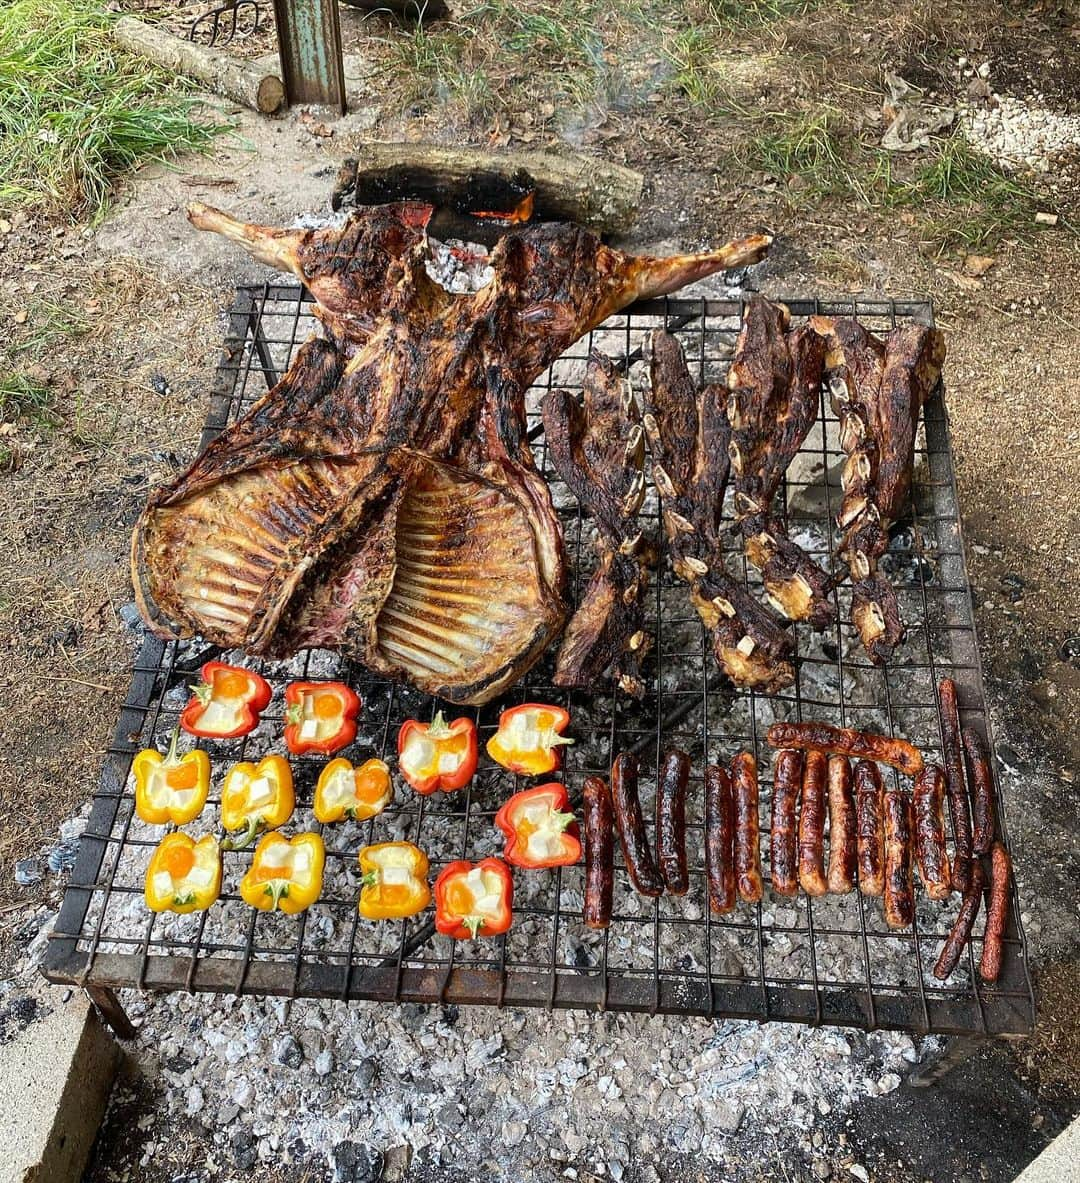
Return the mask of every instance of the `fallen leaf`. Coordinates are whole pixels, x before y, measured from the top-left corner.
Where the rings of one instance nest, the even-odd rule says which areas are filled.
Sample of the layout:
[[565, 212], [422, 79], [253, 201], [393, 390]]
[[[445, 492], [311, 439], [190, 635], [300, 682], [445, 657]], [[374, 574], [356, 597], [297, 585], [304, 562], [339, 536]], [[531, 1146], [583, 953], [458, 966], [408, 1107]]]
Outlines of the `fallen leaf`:
[[981, 290], [983, 285], [981, 280], [958, 272], [948, 270], [944, 270], [944, 274], [957, 286], [964, 290], [971, 291]]
[[972, 254], [965, 257], [963, 267], [965, 274], [969, 276], [980, 277], [986, 274], [996, 263], [996, 258], [992, 256], [976, 255]]
[[13, 227], [11, 222], [6, 219], [0, 218], [0, 235], [6, 235], [10, 233]]
[[24, 324], [28, 319], [28, 310], [24, 309], [20, 309], [14, 313], [14, 320], [16, 324]]

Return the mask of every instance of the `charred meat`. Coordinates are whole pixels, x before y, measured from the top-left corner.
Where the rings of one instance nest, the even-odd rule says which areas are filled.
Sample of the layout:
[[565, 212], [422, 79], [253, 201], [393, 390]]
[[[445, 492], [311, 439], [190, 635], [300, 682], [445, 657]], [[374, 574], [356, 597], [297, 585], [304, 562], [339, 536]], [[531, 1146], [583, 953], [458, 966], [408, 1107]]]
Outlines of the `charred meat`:
[[694, 606], [712, 635], [714, 653], [719, 666], [736, 685], [774, 692], [793, 683], [792, 639], [769, 612], [726, 572], [718, 528], [729, 472], [730, 427], [726, 411], [727, 390], [712, 384], [698, 392], [690, 375], [681, 346], [672, 335], [658, 330], [652, 334], [650, 349], [650, 386], [643, 420], [653, 456], [653, 479], [662, 501], [664, 531], [675, 573], [689, 585]]
[[592, 687], [609, 674], [623, 691], [640, 698], [644, 691], [639, 668], [651, 641], [645, 630], [644, 596], [648, 586], [647, 551], [636, 519], [645, 493], [645, 444], [639, 409], [630, 386], [609, 358], [594, 350], [588, 361], [582, 406], [567, 390], [551, 389], [543, 400], [542, 413], [549, 454], [555, 469], [596, 523], [601, 549], [600, 559], [579, 605], [566, 628], [557, 659], [554, 683], [565, 687]]

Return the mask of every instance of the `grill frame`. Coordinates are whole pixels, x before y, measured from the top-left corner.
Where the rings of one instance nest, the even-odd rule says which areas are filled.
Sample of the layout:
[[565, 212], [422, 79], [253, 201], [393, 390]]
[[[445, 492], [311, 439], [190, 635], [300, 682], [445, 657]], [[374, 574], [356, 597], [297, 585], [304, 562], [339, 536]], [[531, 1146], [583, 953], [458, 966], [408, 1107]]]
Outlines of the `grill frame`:
[[[508, 954], [508, 936], [457, 947], [423, 918], [400, 922], [396, 951], [358, 954], [355, 895], [325, 901], [351, 924], [348, 953], [309, 954], [304, 942], [307, 913], [296, 919], [295, 947], [257, 940], [261, 915], [251, 908], [243, 944], [204, 942], [208, 913], [198, 916], [191, 941], [155, 939], [153, 917], [139, 936], [121, 936], [107, 928], [110, 900], [142, 889], [116, 882], [123, 855], [153, 844], [132, 836], [130, 761], [176, 712], [164, 706], [165, 690], [219, 652], [215, 647], [164, 642], [144, 637], [43, 969], [49, 980], [99, 987], [427, 1003], [477, 1003], [675, 1013], [952, 1034], [1023, 1034], [1034, 1026], [1035, 1002], [1014, 882], [1001, 981], [991, 988], [976, 978], [977, 938], [968, 946], [958, 979], [943, 987], [925, 969], [949, 924], [889, 934], [876, 902], [850, 896], [859, 925], [837, 928], [813, 919], [827, 905], [799, 896], [797, 919], [788, 925], [762, 922], [771, 900], [723, 918], [682, 919], [663, 902], [649, 902], [645, 912], [621, 914], [618, 891], [615, 924], [601, 939], [598, 964], [581, 965], [557, 958], [560, 930], [574, 924], [562, 897], [563, 871], [554, 871], [554, 907], [515, 909], [524, 918], [542, 917], [552, 925], [548, 964]], [[904, 590], [922, 601], [923, 619], [906, 623], [948, 636], [950, 659], [928, 642], [926, 666], [909, 663], [898, 670], [926, 671], [931, 687], [947, 672], [958, 684], [962, 723], [982, 731], [992, 745], [964, 554], [943, 391], [927, 402], [917, 461], [913, 539], [918, 581]], [[297, 285], [265, 284], [237, 288], [199, 450], [249, 404], [283, 373], [285, 359], [306, 337], [311, 297]], [[762, 764], [763, 791], [769, 779], [759, 706], [768, 700], [745, 692], [724, 694], [701, 631], [700, 653], [659, 651], [654, 659], [657, 683], [663, 687], [665, 663], [700, 664], [700, 692], [659, 690], [653, 729], [618, 728], [621, 707], [611, 708], [609, 748], [616, 750], [616, 735], [639, 735], [632, 747], [658, 760], [666, 739], [680, 742], [679, 727], [701, 705], [709, 758], [752, 742]], [[706, 378], [710, 333], [732, 338], [741, 299], [665, 299], [638, 303], [597, 331], [625, 331], [625, 355], [634, 358], [633, 335], [659, 321], [700, 338], [698, 378]], [[910, 318], [932, 322], [933, 308], [926, 300], [788, 300], [794, 319], [813, 314], [856, 315], [878, 331]], [[493, 818], [497, 802], [481, 783], [450, 799], [440, 818], [464, 817], [461, 851], [428, 851], [434, 865], [468, 854], [470, 823]], [[704, 930], [705, 969], [679, 971], [661, 965], [661, 930], [686, 926], [689, 938]], [[882, 942], [910, 944], [918, 974], [907, 984], [875, 981], [872, 964]], [[623, 925], [652, 925], [652, 965], [619, 965], [612, 936]], [[864, 980], [828, 982], [829, 965], [818, 953], [835, 939], [861, 945]], [[809, 942], [809, 972], [789, 977], [766, 972], [766, 952], [782, 937]], [[709, 735], [710, 698], [749, 703], [749, 734]], [[738, 977], [714, 971], [716, 932], [749, 950], [759, 972]], [[406, 693], [352, 666], [358, 690], [382, 686], [389, 698], [373, 754], [387, 755], [392, 744], [393, 703]], [[790, 697], [791, 718], [812, 717], [828, 706], [837, 722], [852, 722], [853, 705], [821, 703], [802, 694], [800, 676]], [[929, 710], [932, 703], [895, 701], [893, 681], [901, 675], [891, 667], [881, 676], [886, 691], [883, 709], [889, 734], [901, 709]], [[375, 839], [367, 822], [359, 839], [351, 826], [347, 851], [336, 826], [327, 834], [328, 858], [355, 859], [356, 848]], [[425, 805], [399, 787], [393, 810], [415, 813], [418, 834], [423, 832]], [[685, 623], [662, 608], [670, 575], [653, 581], [656, 609], [666, 630]], [[938, 584], [926, 575], [926, 554], [950, 561], [956, 578]], [[584, 520], [579, 509], [566, 518], [568, 548], [580, 557]], [[576, 802], [584, 775], [607, 768], [575, 765], [568, 759], [566, 780]], [[823, 396], [820, 456], [826, 472], [839, 456], [829, 445]], [[840, 688], [854, 663], [846, 652], [840, 624], [836, 646]], [[228, 758], [215, 758], [216, 780], [233, 759], [250, 758], [246, 739]], [[693, 891], [703, 896], [700, 850], [691, 855]], [[476, 712], [489, 733], [503, 699]], [[944, 605], [941, 629], [926, 627], [939, 596]], [[589, 695], [562, 695], [574, 718]], [[237, 878], [226, 861], [226, 899], [234, 901]], [[839, 492], [825, 484], [826, 516], [834, 514]], [[592, 333], [566, 354], [580, 360], [587, 355]], [[530, 436], [545, 463], [541, 426], [534, 421]], [[1007, 845], [1007, 806], [999, 790], [1000, 828]], [[691, 850], [700, 845], [700, 827], [690, 827]], [[762, 834], [767, 833], [767, 794], [763, 792]], [[311, 654], [290, 677], [305, 677]], [[940, 718], [934, 702], [936, 741], [940, 743]], [[517, 686], [504, 703], [523, 700]], [[830, 559], [835, 559], [836, 533], [829, 538]]]

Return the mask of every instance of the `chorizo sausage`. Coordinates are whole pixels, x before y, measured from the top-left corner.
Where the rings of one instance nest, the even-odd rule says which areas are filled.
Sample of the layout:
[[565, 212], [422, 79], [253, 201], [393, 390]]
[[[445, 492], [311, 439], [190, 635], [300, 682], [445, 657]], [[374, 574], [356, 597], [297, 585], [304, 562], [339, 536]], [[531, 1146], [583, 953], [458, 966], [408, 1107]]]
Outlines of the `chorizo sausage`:
[[964, 894], [959, 914], [942, 949], [933, 971], [935, 977], [944, 982], [956, 968], [962, 952], [968, 941], [980, 908], [985, 880], [984, 873], [980, 862], [976, 861], [973, 865], [968, 887]]
[[951, 880], [954, 889], [963, 893], [966, 889], [971, 863], [972, 835], [961, 749], [961, 742], [956, 687], [952, 679], [941, 679], [938, 689], [943, 753], [950, 813], [954, 843]]
[[709, 906], [714, 913], [723, 914], [733, 911], [737, 899], [734, 860], [734, 801], [730, 775], [726, 769], [714, 765], [706, 766], [704, 777], [705, 803], [705, 845]]
[[920, 751], [907, 741], [849, 728], [842, 728], [821, 722], [810, 721], [801, 723], [774, 723], [768, 728], [767, 739], [771, 746], [779, 748], [797, 748], [847, 756], [851, 758], [871, 760], [893, 766], [903, 773], [914, 777], [921, 769], [924, 761]]
[[600, 777], [590, 776], [585, 780], [583, 788], [583, 811], [585, 846], [585, 879], [583, 919], [587, 927], [604, 930], [610, 924], [613, 894], [613, 816], [611, 794], [608, 786]]
[[982, 736], [972, 728], [963, 728], [962, 740], [967, 763], [973, 820], [972, 852], [975, 857], [985, 854], [989, 851], [994, 838], [996, 806], [992, 760]]
[[796, 852], [796, 812], [798, 799], [801, 791], [804, 757], [802, 752], [794, 749], [782, 749], [775, 756], [770, 833], [770, 870], [773, 890], [782, 896], [795, 896], [798, 891]]
[[947, 899], [951, 893], [949, 861], [947, 856], [943, 807], [945, 792], [945, 774], [938, 765], [928, 763], [916, 779], [913, 792], [916, 854], [920, 874], [928, 896], [934, 900]]
[[755, 903], [761, 900], [763, 892], [759, 845], [759, 818], [758, 807], [759, 793], [756, 760], [751, 752], [741, 752], [734, 757], [731, 770], [735, 808], [735, 840], [734, 849], [737, 886], [739, 897], [746, 902]]
[[988, 983], [995, 983], [1000, 974], [1003, 952], [1003, 936], [1008, 914], [1010, 894], [1011, 862], [1003, 843], [995, 842], [991, 850], [991, 869], [990, 892], [982, 954], [979, 965], [979, 975]]
[[856, 868], [856, 815], [850, 762], [846, 756], [832, 755], [828, 763], [829, 834], [829, 857], [827, 877], [827, 888], [831, 893], [844, 894], [853, 891]]
[[691, 762], [685, 752], [673, 749], [666, 753], [657, 779], [656, 800], [656, 825], [659, 868], [666, 887], [673, 895], [684, 895], [689, 889], [689, 879], [686, 846], [685, 802]]
[[822, 752], [812, 749], [806, 755], [802, 783], [798, 833], [799, 883], [809, 896], [824, 895], [828, 888], [824, 870], [824, 831], [826, 788], [827, 758]]
[[638, 793], [638, 759], [631, 752], [623, 752], [617, 756], [611, 771], [611, 790], [615, 819], [629, 876], [636, 891], [645, 896], [655, 898], [663, 893], [663, 883], [656, 868], [647, 835]]
[[869, 896], [882, 896], [884, 888], [884, 839], [882, 822], [883, 798], [883, 788], [878, 767], [869, 761], [859, 761], [854, 768], [854, 779], [856, 800], [858, 876], [860, 893]]
[[912, 877], [912, 805], [910, 796], [905, 790], [886, 790], [884, 797], [885, 863], [884, 910], [886, 921], [890, 928], [899, 929], [911, 926], [914, 916], [914, 897]]

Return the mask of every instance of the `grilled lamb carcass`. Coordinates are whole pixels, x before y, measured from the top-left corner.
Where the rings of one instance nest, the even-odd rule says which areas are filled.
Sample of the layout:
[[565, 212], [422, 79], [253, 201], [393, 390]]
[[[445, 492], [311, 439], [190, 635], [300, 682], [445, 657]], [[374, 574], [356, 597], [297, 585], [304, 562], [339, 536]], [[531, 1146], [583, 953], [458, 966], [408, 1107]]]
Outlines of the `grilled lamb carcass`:
[[757, 261], [770, 240], [746, 239], [705, 255], [660, 259], [625, 256], [574, 226], [546, 225], [507, 234], [491, 257], [493, 280], [477, 293], [453, 296], [428, 278], [426, 238], [412, 242], [412, 230], [427, 217], [413, 206], [361, 211], [338, 231], [296, 233], [246, 225], [198, 208], [193, 217], [301, 276], [321, 303], [331, 339], [308, 341], [281, 382], [213, 443], [185, 473], [154, 493], [133, 534], [133, 575], [139, 607], [157, 635], [170, 638], [200, 635], [214, 644], [283, 657], [309, 645], [338, 650], [380, 672], [457, 703], [485, 703], [526, 671], [564, 624], [565, 559], [561, 533], [546, 484], [536, 470], [526, 434], [524, 391], [578, 337], [635, 298], [666, 293], [713, 271]]
[[756, 296], [748, 302], [728, 377], [727, 413], [731, 429], [730, 451], [735, 515], [748, 560], [761, 571], [766, 594], [773, 606], [789, 619], [806, 620], [817, 629], [827, 628], [835, 619], [835, 609], [828, 595], [828, 575], [788, 535], [784, 523], [770, 511], [779, 484], [818, 415], [825, 342], [809, 325], [789, 331], [790, 315], [786, 307]]
[[826, 375], [834, 409], [839, 418], [841, 444], [848, 458], [841, 477], [844, 495], [836, 522], [845, 535], [841, 552], [852, 575], [852, 621], [873, 664], [884, 664], [905, 635], [895, 592], [876, 564], [888, 547], [888, 530], [905, 510], [910, 493], [919, 411], [939, 380], [946, 352], [941, 332], [922, 324], [908, 324], [894, 328], [882, 342], [853, 319], [814, 317], [810, 324], [826, 339]]
[[690, 586], [692, 602], [712, 635], [715, 659], [734, 684], [773, 693], [794, 682], [792, 637], [725, 569], [719, 532], [719, 523], [729, 472], [730, 427], [725, 409], [727, 391], [719, 385], [709, 385], [697, 393], [678, 340], [660, 329], [652, 334], [649, 346], [651, 379], [643, 421], [652, 451], [654, 482], [663, 500], [663, 523], [675, 573]]
[[610, 359], [595, 350], [589, 358], [585, 381], [583, 406], [566, 390], [553, 389], [543, 398], [542, 413], [549, 454], [557, 472], [595, 521], [601, 542], [601, 558], [578, 607], [566, 629], [557, 659], [554, 683], [565, 687], [592, 687], [608, 672], [623, 691], [639, 698], [645, 689], [640, 677], [640, 664], [651, 642], [645, 630], [644, 597], [648, 586], [647, 551], [636, 518], [645, 494], [645, 445], [639, 410], [630, 387]]

